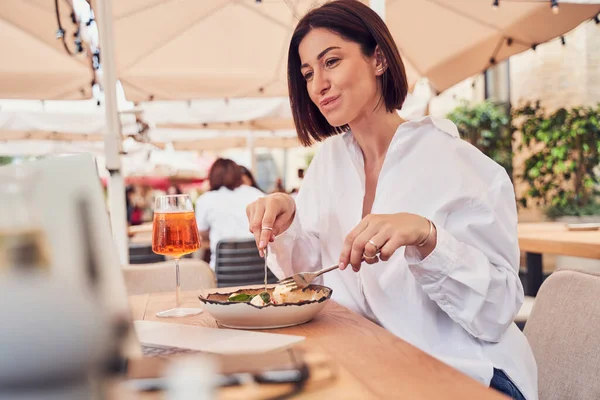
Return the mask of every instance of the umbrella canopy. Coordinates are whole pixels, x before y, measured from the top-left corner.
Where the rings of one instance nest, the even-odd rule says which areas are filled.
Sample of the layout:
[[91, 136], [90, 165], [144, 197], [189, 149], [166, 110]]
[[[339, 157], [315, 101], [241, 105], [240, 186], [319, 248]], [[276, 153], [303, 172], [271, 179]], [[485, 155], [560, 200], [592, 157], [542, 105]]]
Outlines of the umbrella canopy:
[[[208, 97], [285, 96], [287, 92], [286, 73], [287, 51], [291, 34], [299, 18], [312, 7], [324, 2], [312, 0], [234, 0], [182, 0], [178, 1], [122, 0], [114, 3], [117, 73], [123, 84], [128, 98], [133, 100], [166, 99], [188, 99]], [[490, 0], [387, 0], [386, 21], [404, 58], [411, 85], [420, 77], [427, 77], [435, 90], [440, 92], [504, 59], [563, 34], [600, 12], [599, 2], [585, 1], [592, 4], [571, 4], [561, 1], [559, 14], [552, 13], [549, 1], [500, 1], [500, 7], [495, 11]]]
[[[292, 31], [299, 18], [324, 0], [190, 0], [168, 1], [144, 0], [122, 0], [114, 2], [117, 74], [124, 84], [128, 99], [138, 101], [154, 99], [181, 100], [200, 98], [287, 96], [286, 72], [287, 49]], [[386, 21], [403, 55], [411, 84], [426, 76], [435, 90], [440, 92], [502, 60], [563, 34], [600, 12], [600, 0], [559, 0], [560, 11], [557, 15], [550, 11], [550, 1], [500, 0], [496, 11], [487, 0], [387, 0]], [[57, 27], [54, 0], [3, 0], [0, 10], [0, 52], [3, 56], [0, 65], [0, 98], [59, 99], [91, 98], [91, 82], [94, 77], [90, 59], [82, 53], [71, 57], [56, 37]], [[65, 0], [59, 0], [61, 20], [67, 32], [69, 46], [73, 50], [72, 35], [76, 27], [69, 21], [71, 9]], [[98, 39], [92, 37], [87, 40], [93, 45]], [[94, 8], [98, 0], [91, 0]]]
[[[56, 38], [58, 26], [54, 0], [2, 0], [0, 11], [0, 52], [2, 60], [0, 64], [0, 98], [29, 99], [89, 99], [92, 94], [91, 83], [93, 76], [90, 60], [82, 53], [76, 53], [73, 57], [66, 51], [62, 42]], [[72, 44], [72, 34], [76, 28], [70, 21], [71, 9], [65, 1], [61, 0], [59, 9], [62, 22]]]

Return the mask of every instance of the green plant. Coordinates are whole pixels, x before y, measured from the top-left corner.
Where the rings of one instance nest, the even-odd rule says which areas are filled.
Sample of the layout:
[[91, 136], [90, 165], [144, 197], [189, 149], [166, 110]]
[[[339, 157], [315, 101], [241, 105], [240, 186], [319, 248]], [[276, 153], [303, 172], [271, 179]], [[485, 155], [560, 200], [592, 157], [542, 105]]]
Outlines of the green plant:
[[13, 157], [7, 156], [0, 156], [0, 166], [5, 165], [11, 164], [13, 160]]
[[305, 169], [308, 169], [315, 155], [316, 154], [312, 152], [305, 155], [305, 161], [306, 165]]
[[462, 138], [476, 147], [489, 157], [505, 168], [509, 176], [512, 177], [512, 132], [510, 116], [505, 106], [488, 101], [473, 105], [464, 101], [446, 116], [456, 124]]
[[577, 107], [570, 109], [561, 108], [549, 114], [538, 102], [534, 104], [528, 103], [515, 110], [513, 116], [520, 127], [522, 142], [519, 146], [520, 151], [526, 148], [530, 155], [525, 161], [523, 179], [530, 186], [525, 195], [519, 200], [522, 206], [527, 207], [534, 204], [545, 208], [546, 214], [553, 219], [563, 215], [584, 215], [597, 214], [600, 210], [597, 199], [599, 180], [596, 169], [600, 162], [600, 104], [596, 107]]

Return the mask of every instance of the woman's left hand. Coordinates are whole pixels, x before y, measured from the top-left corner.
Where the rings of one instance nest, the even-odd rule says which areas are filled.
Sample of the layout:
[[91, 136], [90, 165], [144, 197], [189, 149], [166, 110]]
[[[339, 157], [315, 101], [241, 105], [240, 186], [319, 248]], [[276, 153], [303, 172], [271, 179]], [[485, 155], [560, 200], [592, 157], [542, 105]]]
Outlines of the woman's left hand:
[[430, 236], [430, 224], [429, 220], [419, 215], [407, 213], [399, 213], [397, 214], [382, 214], [376, 215], [370, 214], [364, 217], [361, 221], [346, 237], [340, 257], [340, 270], [344, 269], [350, 264], [355, 272], [359, 272], [362, 261], [372, 264], [381, 260], [388, 261], [399, 247], [422, 244], [426, 237], [428, 239], [423, 246], [419, 247], [421, 255], [425, 258], [435, 247], [436, 237], [435, 226]]

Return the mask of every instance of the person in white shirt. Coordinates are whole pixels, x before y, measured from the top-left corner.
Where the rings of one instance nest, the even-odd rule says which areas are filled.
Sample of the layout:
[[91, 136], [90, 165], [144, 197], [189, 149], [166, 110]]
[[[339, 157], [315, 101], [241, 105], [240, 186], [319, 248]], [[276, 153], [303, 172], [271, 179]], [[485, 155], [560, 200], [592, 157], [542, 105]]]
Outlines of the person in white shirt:
[[377, 323], [408, 342], [479, 381], [515, 399], [537, 400], [537, 368], [529, 343], [513, 322], [525, 295], [518, 274], [517, 211], [512, 183], [505, 170], [460, 137], [452, 121], [427, 117], [416, 121], [403, 121], [398, 114], [408, 92], [405, 70], [398, 50], [386, 25], [372, 9], [355, 0], [339, 0], [316, 8], [300, 20], [291, 39], [288, 57], [289, 96], [299, 139], [305, 145], [325, 140], [309, 167], [296, 200], [281, 192], [260, 199], [247, 207], [250, 228], [260, 249], [270, 246], [268, 265], [279, 278], [303, 271], [312, 271], [339, 264], [339, 268], [322, 276], [323, 284], [332, 288], [334, 300]]
[[210, 239], [211, 257], [210, 264], [213, 269], [215, 268], [215, 257], [217, 243], [223, 239], [245, 239], [254, 237], [248, 231], [249, 224], [245, 214], [246, 206], [264, 195], [261, 191], [251, 186], [242, 185], [242, 170], [234, 161], [227, 159], [219, 159], [214, 162], [209, 172], [210, 190], [199, 197], [196, 201], [195, 213], [198, 227], [200, 234], [204, 240]]

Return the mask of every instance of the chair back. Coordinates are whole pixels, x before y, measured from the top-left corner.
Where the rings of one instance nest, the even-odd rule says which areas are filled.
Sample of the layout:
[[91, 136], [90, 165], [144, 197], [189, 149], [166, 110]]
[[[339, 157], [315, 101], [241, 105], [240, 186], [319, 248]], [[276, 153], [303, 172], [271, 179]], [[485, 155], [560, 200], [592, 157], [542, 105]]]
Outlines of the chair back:
[[[226, 239], [218, 242], [216, 247], [215, 264], [215, 270], [218, 287], [225, 287], [249, 285], [260, 284], [264, 283], [264, 269], [265, 261], [260, 255], [256, 245], [254, 239]], [[276, 283], [277, 279], [269, 269], [267, 276], [269, 283]]]
[[[133, 295], [162, 292], [172, 292], [176, 289], [175, 260], [173, 260], [156, 263], [131, 265], [122, 266], [122, 270], [128, 294]], [[207, 263], [201, 260], [187, 259], [180, 259], [180, 279], [182, 291], [195, 291], [206, 289], [214, 288], [216, 284], [215, 274]]]
[[558, 270], [548, 277], [540, 288], [530, 315], [524, 329], [525, 334], [530, 342], [538, 367], [539, 400], [596, 400], [600, 398], [600, 272], [584, 268]]

